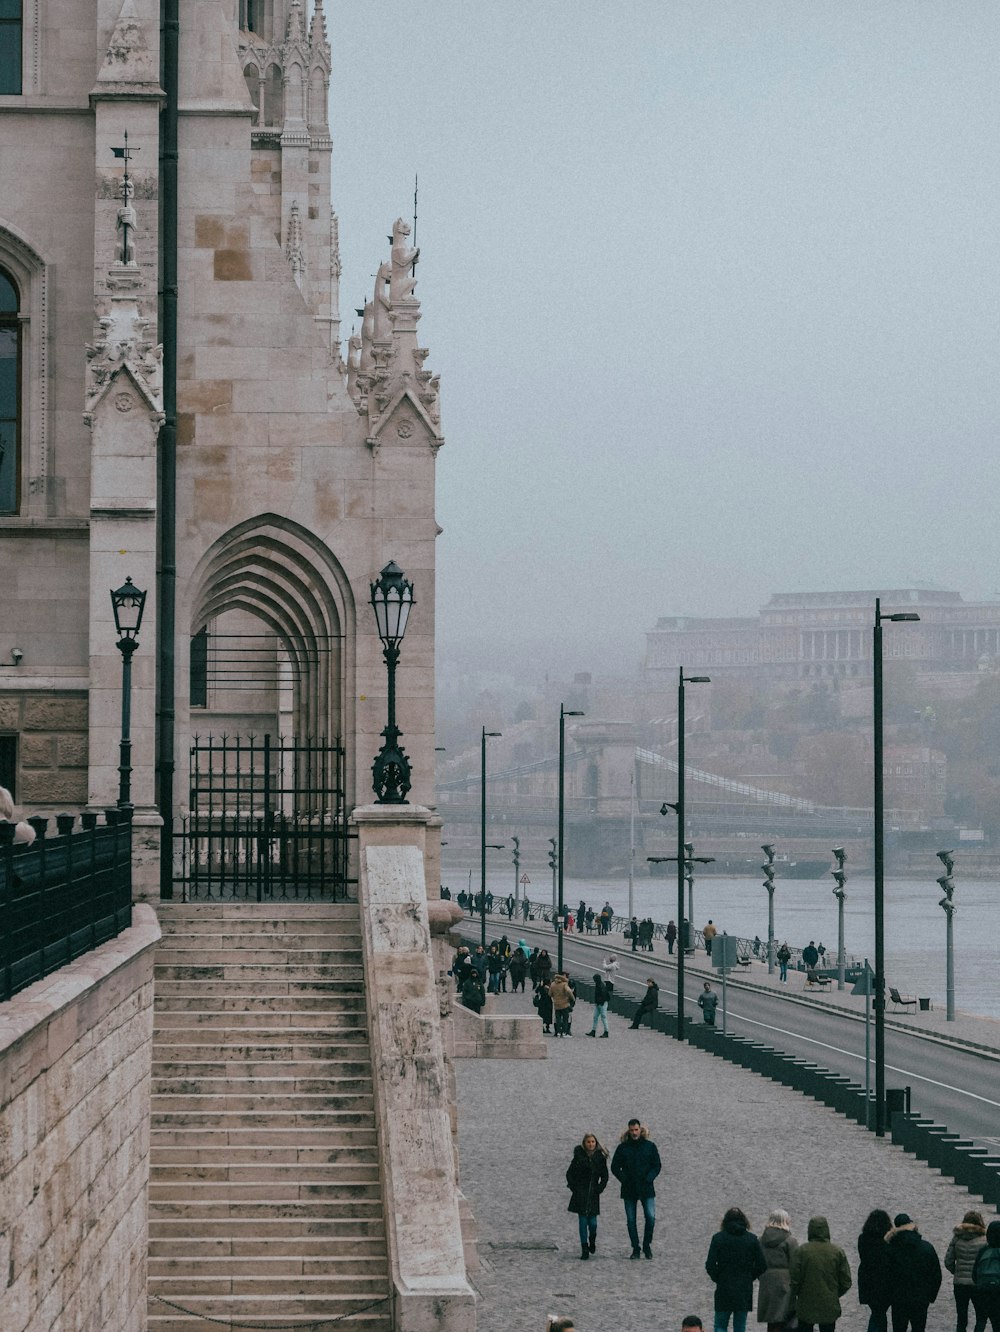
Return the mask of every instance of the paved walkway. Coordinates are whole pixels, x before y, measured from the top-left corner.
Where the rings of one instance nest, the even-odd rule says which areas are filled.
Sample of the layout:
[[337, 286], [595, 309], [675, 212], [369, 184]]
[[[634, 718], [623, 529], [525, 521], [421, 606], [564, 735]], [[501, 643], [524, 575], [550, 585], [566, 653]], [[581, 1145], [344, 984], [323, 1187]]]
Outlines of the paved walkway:
[[[1000, 1020], [957, 1011], [955, 1021], [947, 1022], [945, 1005], [937, 1005], [928, 1011], [911, 1008], [897, 1012], [887, 994], [886, 1024], [900, 1030], [919, 1031], [939, 1040], [1000, 1055]], [[754, 962], [747, 968], [730, 972], [729, 985], [778, 991], [791, 998], [820, 1007], [829, 1006], [855, 1014], [860, 1021], [864, 1019], [865, 997], [852, 995], [850, 981], [838, 992], [836, 980], [822, 989], [806, 989], [804, 972], [789, 971], [787, 984], [780, 983], [778, 968], [769, 976], [766, 963]], [[595, 971], [603, 955], [612, 951], [642, 960], [654, 958], [665, 965], [672, 977], [676, 969], [663, 941], [657, 939], [652, 953], [640, 951], [633, 955], [621, 935], [574, 934], [565, 937], [592, 952]], [[488, 939], [498, 938], [505, 932], [512, 943], [522, 937], [533, 946], [547, 947], [555, 958], [555, 936], [550, 926], [539, 928], [496, 916], [487, 917]], [[685, 959], [686, 992], [695, 997], [703, 980], [711, 980], [716, 989], [722, 982], [703, 950]], [[662, 1007], [672, 1010], [674, 1006], [671, 993], [675, 985], [669, 980], [661, 981]], [[476, 930], [479, 917], [467, 917], [463, 931]], [[574, 974], [581, 972], [580, 966], [573, 966]]]
[[[856, 1275], [856, 1236], [871, 1207], [909, 1211], [942, 1257], [954, 1223], [980, 1201], [882, 1139], [800, 1095], [647, 1028], [632, 1032], [623, 1018], [611, 1016], [611, 1040], [588, 1040], [591, 1006], [577, 1006], [573, 1039], [551, 1040], [546, 1061], [458, 1061], [461, 1181], [479, 1222], [481, 1254], [479, 1332], [542, 1332], [547, 1312], [573, 1314], [579, 1332], [676, 1332], [685, 1313], [696, 1312], [711, 1326], [712, 1288], [703, 1268], [708, 1245], [726, 1207], [741, 1205], [759, 1234], [772, 1207], [788, 1209], [796, 1237], [803, 1240], [810, 1215], [825, 1214]], [[631, 1262], [622, 1207], [614, 1180], [605, 1195], [595, 1258], [581, 1263], [575, 1217], [566, 1211], [569, 1195], [563, 1178], [574, 1147], [591, 1130], [610, 1151], [633, 1114], [646, 1122], [665, 1165], [657, 1187], [658, 1220], [652, 1261]], [[928, 1332], [950, 1332], [956, 1324], [948, 1276], [928, 1321]], [[840, 1332], [861, 1332], [868, 1324], [852, 1290], [844, 1300]], [[494, 1011], [532, 1011], [529, 995], [497, 995]]]

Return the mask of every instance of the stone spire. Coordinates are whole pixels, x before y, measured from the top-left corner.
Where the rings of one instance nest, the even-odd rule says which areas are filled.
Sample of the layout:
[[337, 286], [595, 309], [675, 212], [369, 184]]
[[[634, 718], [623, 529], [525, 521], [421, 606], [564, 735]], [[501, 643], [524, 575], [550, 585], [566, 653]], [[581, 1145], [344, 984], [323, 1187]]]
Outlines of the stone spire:
[[[374, 452], [389, 434], [401, 441], [423, 437], [435, 451], [444, 441], [440, 433], [439, 378], [423, 367], [429, 350], [418, 346], [416, 328], [421, 315], [413, 271], [420, 252], [409, 245], [410, 227], [401, 217], [393, 224], [391, 259], [379, 265], [373, 299], [365, 305], [361, 339], [351, 339], [348, 361], [348, 388], [359, 414], [367, 420], [367, 442]], [[386, 433], [390, 421], [394, 423], [393, 431]]]

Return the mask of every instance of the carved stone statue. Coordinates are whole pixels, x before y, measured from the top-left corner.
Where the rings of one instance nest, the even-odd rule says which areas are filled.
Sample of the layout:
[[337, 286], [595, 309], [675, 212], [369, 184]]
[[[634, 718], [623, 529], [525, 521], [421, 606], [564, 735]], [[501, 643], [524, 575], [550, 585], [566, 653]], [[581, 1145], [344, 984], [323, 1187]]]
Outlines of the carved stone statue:
[[392, 267], [388, 262], [383, 262], [379, 267], [376, 277], [373, 307], [374, 311], [374, 341], [386, 341], [392, 338], [392, 326], [389, 318], [390, 300], [386, 298], [385, 293], [386, 282], [391, 281]]
[[132, 203], [134, 188], [131, 180], [127, 178], [123, 183], [123, 201], [117, 212], [117, 228], [121, 235], [120, 263], [127, 266], [136, 266], [134, 238], [137, 224], [137, 215]]
[[401, 218], [397, 218], [393, 225], [392, 236], [390, 294], [390, 302], [395, 305], [402, 301], [413, 299], [416, 282], [412, 274], [413, 267], [419, 257], [419, 249], [410, 247], [407, 242], [411, 232], [410, 226]]

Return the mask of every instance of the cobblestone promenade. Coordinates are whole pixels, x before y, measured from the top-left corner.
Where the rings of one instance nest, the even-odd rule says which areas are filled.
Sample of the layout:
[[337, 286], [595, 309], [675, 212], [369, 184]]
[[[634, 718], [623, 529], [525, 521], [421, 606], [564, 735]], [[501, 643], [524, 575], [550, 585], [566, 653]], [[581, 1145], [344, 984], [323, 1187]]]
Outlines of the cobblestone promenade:
[[[952, 1229], [966, 1209], [982, 1202], [891, 1145], [799, 1094], [647, 1029], [631, 1031], [625, 1019], [610, 1016], [611, 1040], [589, 1040], [591, 1005], [581, 1002], [576, 1007], [573, 1039], [551, 1040], [546, 1061], [458, 1061], [461, 1179], [480, 1228], [479, 1332], [542, 1332], [547, 1312], [573, 1314], [578, 1332], [678, 1332], [683, 1315], [697, 1312], [711, 1328], [712, 1287], [703, 1269], [708, 1244], [727, 1206], [742, 1206], [758, 1235], [774, 1206], [790, 1211], [795, 1236], [804, 1241], [808, 1217], [821, 1213], [829, 1219], [833, 1240], [845, 1248], [856, 1280], [856, 1238], [869, 1209], [907, 1210], [942, 1257]], [[632, 1262], [617, 1185], [613, 1178], [604, 1196], [595, 1257], [581, 1262], [575, 1215], [566, 1212], [569, 1194], [564, 1177], [574, 1146], [591, 1130], [610, 1151], [632, 1115], [646, 1123], [663, 1159], [653, 1260]], [[928, 1332], [952, 1332], [956, 1322], [949, 1275], [928, 1320]], [[868, 1322], [851, 1289], [838, 1332], [864, 1332]], [[530, 995], [498, 995], [493, 1011], [531, 1011]]]

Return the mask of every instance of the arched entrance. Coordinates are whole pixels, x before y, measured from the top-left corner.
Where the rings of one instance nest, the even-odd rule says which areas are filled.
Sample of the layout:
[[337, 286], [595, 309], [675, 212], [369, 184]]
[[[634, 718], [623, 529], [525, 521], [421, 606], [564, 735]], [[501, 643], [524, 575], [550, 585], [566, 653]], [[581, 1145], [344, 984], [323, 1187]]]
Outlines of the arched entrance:
[[268, 513], [236, 526], [217, 540], [199, 563], [191, 583], [190, 608], [188, 811], [181, 819], [183, 892], [186, 897], [327, 897], [345, 892], [348, 872], [347, 815], [353, 803], [348, 755], [353, 743], [354, 600], [341, 566], [321, 541], [293, 521]]

